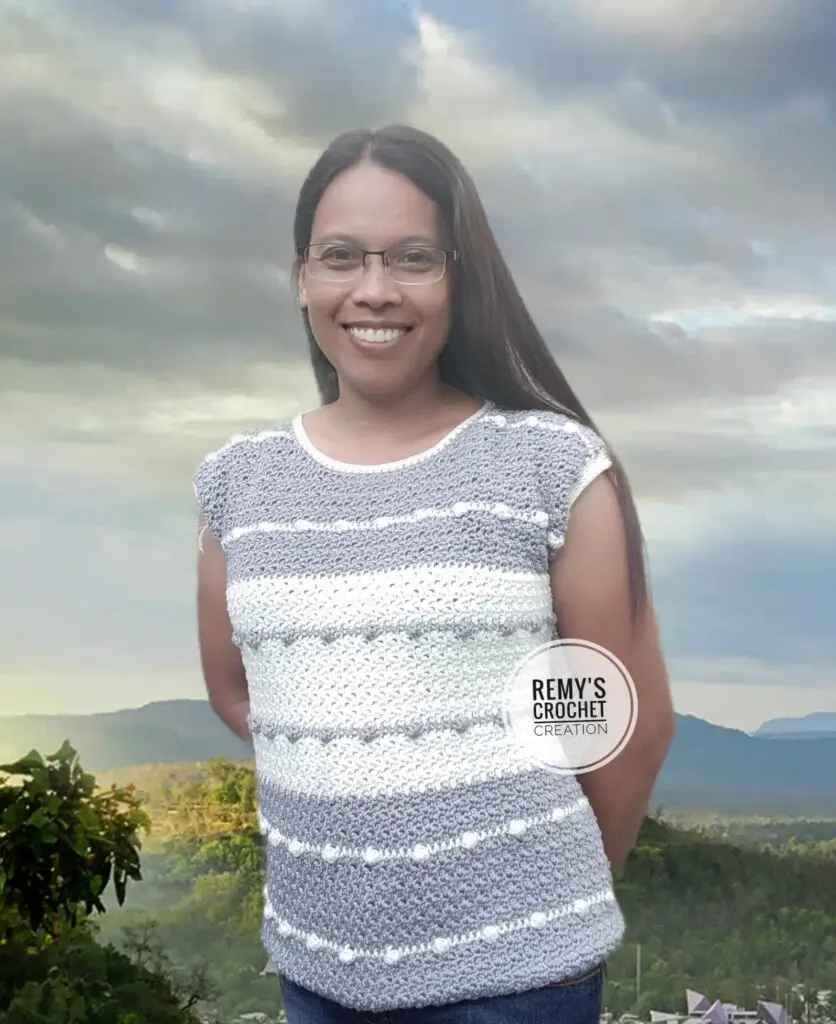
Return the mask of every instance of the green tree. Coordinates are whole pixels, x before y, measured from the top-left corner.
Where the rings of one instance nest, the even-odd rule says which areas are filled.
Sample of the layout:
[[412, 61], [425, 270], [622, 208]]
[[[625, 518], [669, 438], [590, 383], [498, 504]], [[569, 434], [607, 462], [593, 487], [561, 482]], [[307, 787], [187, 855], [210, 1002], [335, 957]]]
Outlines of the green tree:
[[137, 964], [130, 955], [99, 944], [89, 923], [82, 922], [31, 956], [20, 943], [8, 944], [0, 950], [5, 985], [0, 985], [0, 1018], [4, 1024], [199, 1024], [190, 1009], [204, 994], [202, 989], [189, 989], [189, 979], [183, 977], [177, 985], [153, 961], [146, 965]]
[[83, 771], [74, 748], [66, 742], [58, 752], [45, 759], [36, 750], [13, 764], [0, 766], [5, 777], [0, 790], [0, 943], [22, 925], [36, 935], [43, 929], [51, 938], [93, 912], [103, 913], [102, 894], [111, 882], [120, 905], [124, 902], [128, 880], [140, 880], [140, 831], [150, 831], [150, 822], [131, 788], [98, 790], [94, 776]]
[[211, 994], [206, 977], [198, 971], [171, 973], [151, 942], [134, 938], [133, 948], [123, 952], [97, 943], [93, 914], [104, 915], [103, 894], [112, 885], [119, 905], [124, 903], [128, 882], [140, 880], [140, 833], [151, 825], [131, 788], [99, 788], [94, 777], [81, 769], [75, 749], [68, 742], [57, 753], [46, 758], [34, 751], [19, 761], [1, 768], [0, 795], [0, 1019], [6, 1024], [198, 1024], [193, 1008]]

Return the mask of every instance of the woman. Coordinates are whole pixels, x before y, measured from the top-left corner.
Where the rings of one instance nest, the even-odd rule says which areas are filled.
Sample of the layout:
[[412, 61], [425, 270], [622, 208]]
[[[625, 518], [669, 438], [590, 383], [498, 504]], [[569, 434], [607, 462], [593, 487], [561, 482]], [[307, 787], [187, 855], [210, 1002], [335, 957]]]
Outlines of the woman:
[[[624, 473], [556, 365], [512, 282], [469, 174], [441, 143], [420, 131], [399, 126], [342, 135], [320, 157], [302, 187], [295, 218], [296, 286], [323, 405], [276, 427], [235, 438], [203, 461], [194, 481], [204, 527], [199, 564], [199, 633], [205, 681], [214, 710], [241, 738], [253, 737], [267, 855], [263, 940], [281, 979], [289, 1024], [355, 1021], [585, 1023], [598, 1020], [606, 960], [622, 941], [624, 924], [611, 881], [634, 843], [674, 728], [668, 683], [646, 579], [641, 531]], [[621, 659], [636, 683], [640, 711], [632, 741], [612, 764], [579, 777], [537, 768], [513, 752], [501, 720], [503, 686], [521, 657], [557, 635], [596, 642]]]

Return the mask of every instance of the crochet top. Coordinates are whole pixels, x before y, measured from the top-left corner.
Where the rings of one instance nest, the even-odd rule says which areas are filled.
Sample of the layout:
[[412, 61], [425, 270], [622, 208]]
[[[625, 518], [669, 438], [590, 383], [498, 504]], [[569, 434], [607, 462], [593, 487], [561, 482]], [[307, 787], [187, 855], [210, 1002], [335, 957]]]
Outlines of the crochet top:
[[374, 1012], [516, 993], [571, 977], [604, 961], [621, 943], [625, 926], [596, 818], [575, 777], [530, 764], [503, 727], [503, 691], [509, 677], [524, 656], [557, 635], [548, 569], [563, 540], [573, 500], [611, 462], [600, 436], [561, 413], [509, 411], [487, 401], [478, 412], [420, 455], [379, 466], [336, 462], [313, 447], [298, 416], [270, 429], [238, 435], [202, 461], [195, 476], [195, 492], [206, 523], [227, 554], [227, 607], [248, 678], [261, 827], [267, 839], [263, 943], [280, 975], [349, 1008]]

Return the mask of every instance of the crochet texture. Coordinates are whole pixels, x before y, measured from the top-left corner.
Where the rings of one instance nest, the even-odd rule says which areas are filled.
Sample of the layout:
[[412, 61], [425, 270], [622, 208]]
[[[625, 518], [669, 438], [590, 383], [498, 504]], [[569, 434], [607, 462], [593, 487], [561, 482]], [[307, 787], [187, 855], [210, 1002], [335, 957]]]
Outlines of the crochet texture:
[[562, 543], [573, 499], [611, 462], [596, 433], [559, 413], [504, 411], [490, 402], [433, 448], [418, 456], [377, 467], [339, 463], [314, 450], [298, 417], [274, 428], [238, 436], [202, 460], [194, 481], [199, 508], [227, 556], [229, 613], [248, 676], [262, 828], [267, 840], [263, 942], [278, 971], [300, 985], [349, 1007], [372, 1012], [519, 992], [575, 975], [611, 955], [625, 930], [596, 819], [576, 779], [529, 764], [502, 728], [502, 694], [519, 659], [557, 635], [548, 570]]

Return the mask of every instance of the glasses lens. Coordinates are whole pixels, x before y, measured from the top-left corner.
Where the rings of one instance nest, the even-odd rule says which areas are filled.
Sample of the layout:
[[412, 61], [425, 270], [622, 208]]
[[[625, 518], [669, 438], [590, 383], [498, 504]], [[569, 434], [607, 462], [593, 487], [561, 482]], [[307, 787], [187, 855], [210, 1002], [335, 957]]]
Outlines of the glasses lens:
[[307, 255], [307, 267], [310, 274], [318, 279], [333, 280], [350, 279], [357, 276], [362, 272], [363, 264], [363, 253], [361, 249], [352, 246], [327, 243], [309, 245]]
[[[443, 277], [446, 266], [446, 250], [433, 247], [409, 246], [394, 248], [386, 252], [385, 265], [389, 276], [396, 282], [410, 285], [435, 283]], [[306, 263], [308, 273], [315, 278], [334, 282], [354, 280], [362, 275], [364, 267], [364, 252], [361, 248], [344, 244], [328, 243], [308, 245]]]
[[428, 284], [436, 282], [443, 276], [446, 263], [446, 255], [445, 250], [431, 247], [413, 246], [393, 249], [387, 253], [387, 265], [390, 276], [396, 281], [406, 284]]

